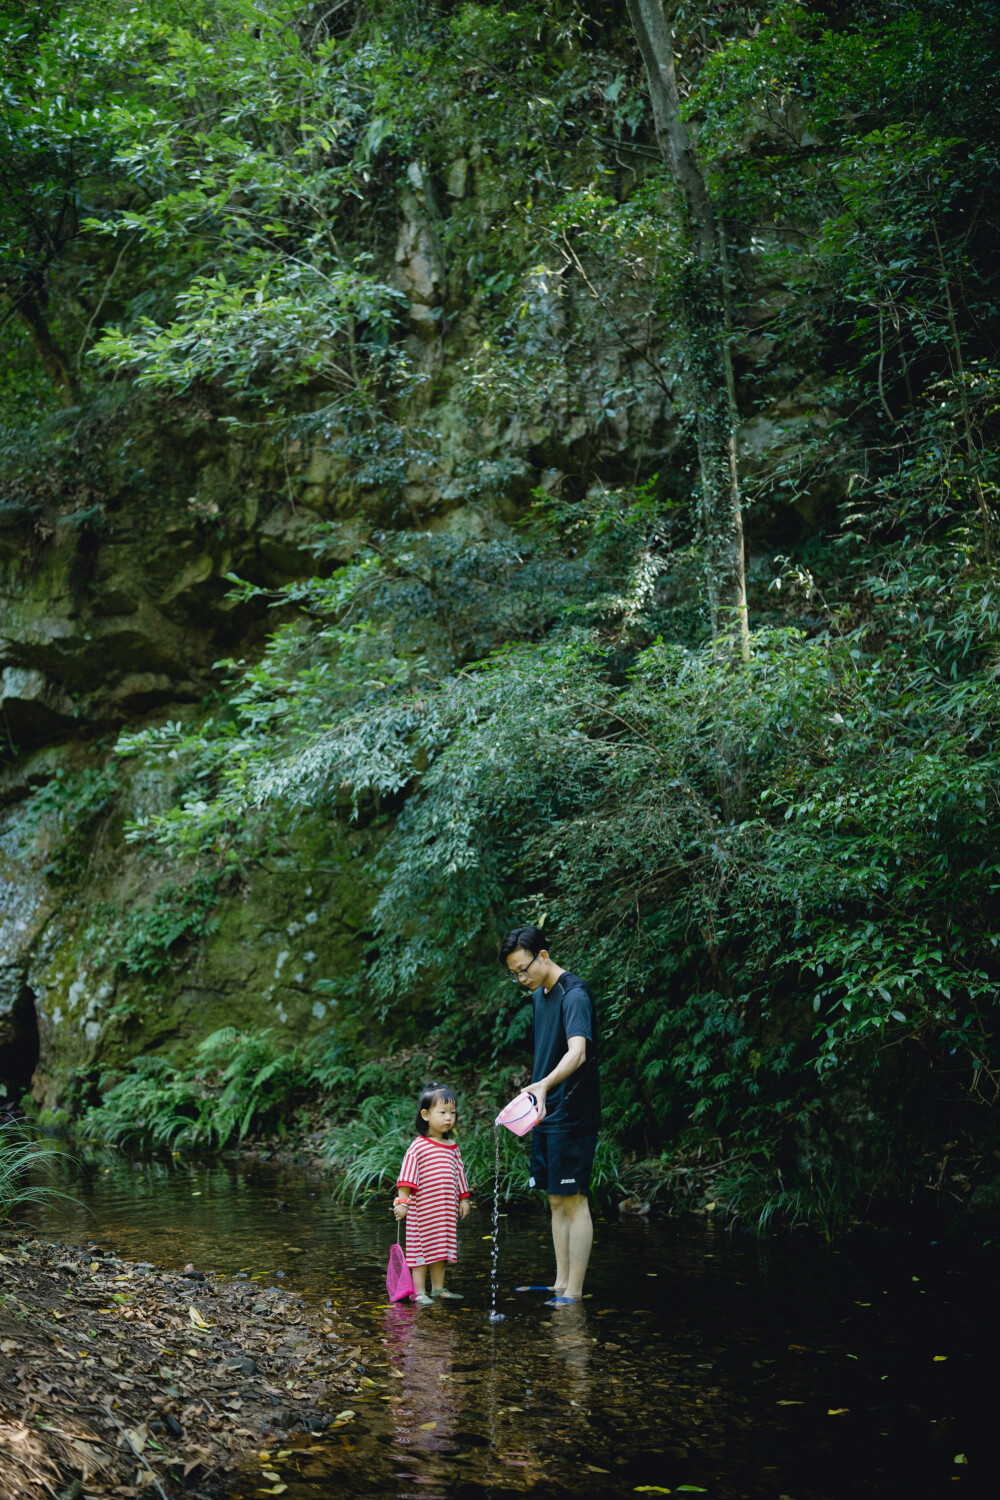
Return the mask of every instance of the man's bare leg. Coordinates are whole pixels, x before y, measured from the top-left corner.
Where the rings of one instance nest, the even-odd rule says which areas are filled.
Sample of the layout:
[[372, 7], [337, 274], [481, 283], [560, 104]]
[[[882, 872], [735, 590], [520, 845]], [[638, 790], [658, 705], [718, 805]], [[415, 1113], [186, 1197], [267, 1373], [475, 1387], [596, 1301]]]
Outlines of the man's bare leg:
[[564, 1295], [570, 1273], [570, 1220], [565, 1211], [566, 1197], [549, 1195], [549, 1201], [552, 1217], [552, 1234], [556, 1263], [556, 1269], [554, 1283], [549, 1289], [558, 1295]]
[[[557, 1294], [576, 1299], [581, 1299], [593, 1241], [593, 1225], [587, 1196], [582, 1193], [556, 1199], [550, 1198], [553, 1209], [553, 1238], [556, 1245], [557, 1271]], [[563, 1248], [563, 1258], [560, 1262], [560, 1242], [556, 1237], [557, 1220]]]

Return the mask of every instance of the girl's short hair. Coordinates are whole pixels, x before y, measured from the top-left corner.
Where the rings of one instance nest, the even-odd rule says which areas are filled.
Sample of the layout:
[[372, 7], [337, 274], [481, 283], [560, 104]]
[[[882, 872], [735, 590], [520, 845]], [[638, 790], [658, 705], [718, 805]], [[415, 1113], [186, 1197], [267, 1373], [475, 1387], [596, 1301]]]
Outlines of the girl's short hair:
[[423, 1089], [417, 1108], [415, 1127], [418, 1134], [425, 1138], [428, 1133], [428, 1123], [422, 1118], [422, 1110], [429, 1110], [435, 1102], [455, 1104], [457, 1109], [457, 1098], [454, 1092], [446, 1086], [435, 1083], [428, 1083]]

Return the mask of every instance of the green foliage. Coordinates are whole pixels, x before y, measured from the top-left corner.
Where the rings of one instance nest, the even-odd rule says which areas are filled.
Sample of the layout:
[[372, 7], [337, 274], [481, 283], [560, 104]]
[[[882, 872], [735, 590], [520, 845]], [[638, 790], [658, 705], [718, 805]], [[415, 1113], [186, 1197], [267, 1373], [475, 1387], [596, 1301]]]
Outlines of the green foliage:
[[[198, 753], [216, 755], [220, 801], [194, 804], [155, 825], [168, 848], [237, 828], [247, 810], [340, 803], [346, 781], [355, 800], [412, 789], [379, 855], [380, 892], [373, 912], [377, 951], [364, 975], [342, 976], [337, 994], [363, 1011], [392, 1011], [432, 992], [441, 1030], [481, 1052], [484, 1025], [493, 1040], [495, 1067], [524, 1027], [519, 1005], [489, 962], [496, 909], [527, 920], [546, 913], [563, 962], [598, 976], [603, 1015], [616, 1026], [607, 1069], [616, 1115], [625, 1127], [726, 1134], [748, 1157], [732, 1191], [758, 1194], [762, 1174], [783, 1172], [790, 1194], [835, 1169], [844, 1127], [837, 1089], [871, 1087], [894, 1052], [950, 1056], [970, 1081], [998, 1069], [988, 1024], [999, 942], [990, 896], [1000, 868], [989, 814], [1000, 785], [994, 662], [1000, 611], [994, 588], [959, 544], [914, 567], [903, 551], [881, 557], [878, 577], [859, 554], [853, 587], [866, 593], [866, 623], [811, 636], [791, 627], [756, 632], [747, 665], [660, 638], [637, 645], [649, 621], [628, 590], [587, 602], [588, 550], [614, 535], [619, 558], [645, 502], [607, 496], [608, 513], [579, 523], [581, 595], [534, 645], [522, 641], [437, 680], [398, 643], [392, 675], [381, 653], [343, 663], [334, 650], [320, 676], [313, 656], [299, 683], [283, 637], [246, 682], [254, 710], [237, 730], [239, 785], [228, 769], [234, 740], [207, 734]], [[361, 1118], [332, 1148], [351, 1157], [353, 1190], [388, 1170], [388, 1125]], [[318, 614], [313, 632], [324, 637], [351, 595], [335, 592], [331, 615]], [[632, 532], [634, 577], [649, 536], [645, 524]], [[437, 587], [449, 595], [441, 558]]]
[[114, 1143], [161, 1148], [219, 1149], [254, 1132], [273, 1130], [284, 1136], [292, 1111], [292, 1101], [302, 1084], [296, 1051], [280, 1052], [267, 1031], [246, 1035], [229, 1026], [213, 1033], [200, 1044], [193, 1067], [184, 1071], [162, 1056], [135, 1059], [131, 1072], [105, 1095], [100, 1105], [89, 1110], [81, 1123], [82, 1133]]
[[[278, 590], [234, 577], [234, 603], [274, 606], [279, 623], [256, 658], [225, 662], [215, 717], [123, 734], [122, 755], [173, 756], [185, 777], [175, 806], [132, 827], [178, 874], [120, 933], [124, 966], [153, 977], [211, 926], [215, 871], [255, 862], [275, 829], [300, 812], [382, 823], [366, 964], [319, 981], [339, 1032], [294, 1066], [339, 1112], [328, 1148], [359, 1193], [397, 1169], [393, 1081], [338, 1034], [420, 1033], [462, 1075], [511, 1076], [529, 1017], [493, 963], [498, 926], [544, 917], [556, 953], [592, 981], [606, 1025], [603, 1075], [626, 1148], [648, 1162], [667, 1144], [669, 1192], [726, 1203], [759, 1222], [807, 1217], [831, 1227], [872, 1196], [895, 1202], [916, 1192], [932, 1144], [961, 1129], [992, 1150], [985, 1110], [1000, 1077], [992, 1010], [998, 971], [996, 888], [998, 391], [995, 120], [983, 90], [998, 61], [990, 6], [901, 1], [888, 7], [710, 4], [675, 16], [679, 72], [727, 248], [729, 328], [741, 411], [753, 631], [751, 661], [735, 664], [709, 648], [690, 392], [679, 300], [696, 282], [679, 206], [654, 142], [640, 62], [621, 7], [380, 4], [324, 14], [291, 0], [105, 5], [39, 9], [26, 51], [7, 6], [12, 169], [26, 179], [2, 210], [0, 254], [25, 333], [8, 351], [13, 420], [0, 445], [8, 517], [25, 526], [55, 504], [83, 515], [116, 488], [102, 459], [69, 485], [82, 430], [87, 454], [125, 451], [110, 393], [72, 422], [39, 411], [33, 349], [55, 384], [144, 386], [280, 440], [292, 493], [318, 452], [338, 473], [337, 514], [356, 516], [362, 544], [345, 566], [342, 526], [317, 530], [317, 576]], [[161, 1138], [216, 1139], [217, 1087], [156, 1062], [127, 1081], [107, 1121], [155, 1118]], [[429, 493], [463, 507], [453, 529], [421, 509]]]
[[[754, 274], [740, 277], [738, 318], [752, 320], [770, 347], [768, 366], [813, 360], [817, 403], [838, 412], [835, 442], [829, 429], [777, 435], [777, 450], [761, 475], [763, 495], [778, 484], [791, 500], [804, 496], [831, 471], [847, 475], [855, 516], [870, 530], [896, 531], [900, 523], [944, 529], [975, 515], [989, 552], [997, 497], [995, 438], [997, 344], [988, 327], [997, 292], [990, 231], [979, 207], [997, 196], [997, 169], [992, 112], [978, 107], [980, 79], [996, 66], [990, 7], [901, 5], [878, 19], [864, 11], [836, 28], [790, 4], [779, 6], [758, 33], [715, 52], [707, 62], [688, 106], [700, 119], [699, 143], [713, 161], [719, 198], [744, 257], [754, 259]], [[750, 305], [767, 285], [774, 312], [762, 318]]]
[[149, 903], [133, 907], [119, 924], [115, 937], [115, 947], [118, 959], [127, 972], [155, 978], [163, 973], [176, 962], [179, 948], [217, 929], [217, 921], [211, 914], [218, 898], [219, 876], [203, 875], [186, 884], [168, 883], [160, 888]]
[[[338, 364], [335, 340], [349, 335], [350, 325], [359, 322], [367, 326], [367, 351], [375, 365], [388, 359], [388, 336], [395, 322], [394, 307], [402, 295], [351, 270], [328, 273], [285, 270], [281, 285], [274, 285], [275, 272], [266, 270], [247, 286], [230, 286], [224, 275], [195, 278], [177, 300], [178, 318], [164, 329], [145, 317], [129, 336], [114, 328], [104, 330], [94, 355], [134, 368], [139, 385], [167, 386], [182, 392], [201, 379], [219, 378], [227, 388], [243, 393], [250, 392], [267, 405], [288, 388], [320, 380], [361, 401], [365, 395], [365, 380], [356, 369], [351, 375]], [[398, 351], [393, 351], [400, 371], [406, 367]]]
[[98, 830], [113, 807], [117, 788], [115, 766], [110, 767], [71, 773], [58, 769], [50, 780], [32, 794], [28, 805], [19, 816], [18, 828], [22, 838], [43, 841], [49, 856], [42, 872], [55, 884], [76, 884], [86, 876], [90, 855]]

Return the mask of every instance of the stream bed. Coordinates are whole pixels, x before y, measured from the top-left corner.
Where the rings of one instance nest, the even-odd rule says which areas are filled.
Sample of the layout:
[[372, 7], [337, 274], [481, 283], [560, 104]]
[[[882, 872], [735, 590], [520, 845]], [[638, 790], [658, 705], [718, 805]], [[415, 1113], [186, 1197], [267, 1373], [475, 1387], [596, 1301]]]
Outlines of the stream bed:
[[[676, 1494], [803, 1500], [985, 1494], [996, 1386], [990, 1337], [996, 1271], [990, 1250], [967, 1255], [923, 1240], [871, 1237], [834, 1249], [804, 1237], [764, 1240], [712, 1227], [677, 1230], [668, 1223], [613, 1216], [598, 1222], [586, 1301], [570, 1309], [546, 1309], [543, 1294], [514, 1294], [514, 1284], [547, 1279], [552, 1262], [546, 1215], [522, 1210], [499, 1219], [497, 1241], [492, 1240], [491, 1203], [482, 1195], [459, 1231], [460, 1260], [447, 1281], [465, 1300], [423, 1309], [386, 1305], [384, 1272], [395, 1229], [387, 1196], [362, 1210], [333, 1202], [325, 1175], [306, 1166], [177, 1160], [133, 1162], [109, 1153], [63, 1168], [62, 1185], [78, 1201], [56, 1200], [31, 1211], [42, 1237], [105, 1247], [132, 1259], [250, 1277], [336, 1309], [344, 1333], [364, 1349], [359, 1373], [374, 1383], [350, 1398], [354, 1420], [322, 1437], [274, 1442], [285, 1500], [366, 1495], [437, 1497]], [[255, 1468], [230, 1488], [231, 1500], [250, 1500], [271, 1488]], [[490, 1258], [497, 1244], [500, 1322], [490, 1323]]]

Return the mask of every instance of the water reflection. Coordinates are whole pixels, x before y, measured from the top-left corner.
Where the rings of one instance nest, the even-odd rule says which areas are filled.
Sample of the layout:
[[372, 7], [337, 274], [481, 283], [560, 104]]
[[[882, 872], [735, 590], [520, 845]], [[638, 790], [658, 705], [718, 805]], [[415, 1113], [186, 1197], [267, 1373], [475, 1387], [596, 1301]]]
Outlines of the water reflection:
[[[419, 1493], [407, 1489], [407, 1480], [423, 1487], [418, 1491], [426, 1497], [446, 1496], [452, 1473], [434, 1461], [459, 1451], [456, 1436], [460, 1423], [461, 1405], [454, 1367], [458, 1329], [455, 1317], [428, 1318], [421, 1309], [396, 1304], [386, 1310], [383, 1342], [388, 1356], [390, 1383], [400, 1387], [387, 1398], [394, 1426], [390, 1457], [399, 1466], [395, 1474], [401, 1496]], [[428, 1461], [415, 1468], [416, 1460]]]
[[[548, 1265], [551, 1250], [545, 1214], [501, 1219], [496, 1242], [464, 1226], [455, 1283], [466, 1301], [423, 1309], [384, 1306], [384, 1267], [392, 1231], [382, 1202], [369, 1214], [332, 1203], [325, 1178], [306, 1168], [173, 1161], [133, 1164], [110, 1153], [68, 1170], [65, 1185], [85, 1200], [84, 1207], [57, 1201], [37, 1210], [38, 1228], [55, 1239], [98, 1242], [134, 1259], [236, 1272], [334, 1305], [341, 1335], [364, 1345], [374, 1386], [357, 1393], [355, 1421], [288, 1459], [285, 1500], [343, 1500], [362, 1495], [497, 1500], [513, 1494], [632, 1497], [644, 1486], [699, 1488], [718, 1500], [791, 1496], [796, 1500], [869, 1500], [893, 1494], [974, 1493], [984, 1434], [992, 1430], [990, 1345], [982, 1339], [983, 1306], [994, 1296], [992, 1263], [938, 1259], [944, 1252], [904, 1241], [871, 1242], [844, 1255], [804, 1241], [765, 1243], [706, 1230], [685, 1234], [635, 1221], [599, 1223], [587, 1301], [571, 1308], [546, 1309], [543, 1295], [515, 1295], [512, 1288]], [[490, 1325], [490, 1251], [498, 1246], [500, 1323]], [[260, 1478], [250, 1473], [232, 1495], [255, 1496]]]

